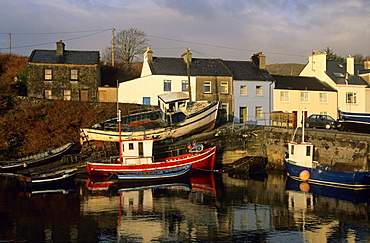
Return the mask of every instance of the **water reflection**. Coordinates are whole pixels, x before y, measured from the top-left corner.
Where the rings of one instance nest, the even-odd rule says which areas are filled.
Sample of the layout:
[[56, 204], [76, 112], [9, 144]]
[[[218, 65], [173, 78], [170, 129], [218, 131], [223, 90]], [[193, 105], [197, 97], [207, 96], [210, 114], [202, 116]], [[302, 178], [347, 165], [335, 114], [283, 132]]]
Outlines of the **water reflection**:
[[97, 242], [101, 241], [114, 242], [150, 242], [205, 242], [209, 241], [218, 242], [279, 242], [283, 241], [304, 242], [328, 242], [332, 241], [367, 242], [370, 234], [368, 194], [347, 191], [319, 190], [314, 186], [302, 184], [288, 180], [284, 173], [280, 173], [257, 176], [246, 176], [208, 173], [183, 180], [152, 184], [115, 184], [107, 179], [78, 179], [76, 187], [53, 192], [35, 192], [27, 195], [8, 186], [10, 181], [0, 180], [0, 214], [2, 222], [0, 229], [0, 241], [12, 241], [49, 242], [55, 241], [72, 242]]

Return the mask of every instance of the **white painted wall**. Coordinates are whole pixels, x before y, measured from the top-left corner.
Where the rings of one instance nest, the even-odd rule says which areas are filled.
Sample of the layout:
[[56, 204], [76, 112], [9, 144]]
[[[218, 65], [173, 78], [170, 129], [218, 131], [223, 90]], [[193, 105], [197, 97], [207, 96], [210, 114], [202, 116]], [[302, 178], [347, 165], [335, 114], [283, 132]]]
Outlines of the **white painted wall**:
[[[143, 104], [143, 97], [150, 97], [151, 105], [158, 105], [158, 95], [165, 93], [164, 88], [164, 80], [171, 80], [171, 92], [182, 92], [182, 80], [188, 80], [187, 76], [175, 76], [155, 75], [151, 75], [120, 83], [118, 93], [118, 102], [125, 103], [130, 103]], [[196, 91], [194, 85], [195, 87], [195, 77], [191, 77], [192, 93], [193, 100], [195, 100], [195, 95]]]

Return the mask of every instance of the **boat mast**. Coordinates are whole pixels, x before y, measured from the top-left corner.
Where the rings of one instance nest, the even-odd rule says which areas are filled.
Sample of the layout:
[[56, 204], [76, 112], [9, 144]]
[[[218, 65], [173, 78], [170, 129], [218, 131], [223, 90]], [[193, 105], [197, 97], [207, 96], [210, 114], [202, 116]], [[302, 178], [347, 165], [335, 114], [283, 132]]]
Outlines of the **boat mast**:
[[305, 110], [303, 110], [302, 113], [302, 143], [306, 142], [304, 141], [305, 139], [305, 117], [304, 119]]
[[121, 125], [121, 111], [122, 110], [118, 109], [118, 124], [119, 140], [119, 160], [122, 165], [123, 160], [122, 157], [122, 146], [121, 131], [122, 130]]

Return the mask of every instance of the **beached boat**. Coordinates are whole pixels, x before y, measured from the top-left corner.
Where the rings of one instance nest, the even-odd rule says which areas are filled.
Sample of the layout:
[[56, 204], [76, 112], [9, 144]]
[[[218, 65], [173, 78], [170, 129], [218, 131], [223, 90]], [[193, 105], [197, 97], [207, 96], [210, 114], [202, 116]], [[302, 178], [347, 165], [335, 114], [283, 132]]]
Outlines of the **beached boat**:
[[349, 163], [340, 163], [338, 162], [332, 165], [324, 164], [314, 160], [314, 144], [310, 143], [304, 141], [304, 124], [303, 122], [302, 131], [302, 142], [288, 142], [288, 151], [285, 155], [285, 164], [288, 175], [293, 179], [301, 181], [306, 181], [310, 183], [315, 184], [339, 188], [344, 188], [356, 190], [370, 189], [370, 172], [364, 170], [355, 164]]
[[70, 169], [66, 170], [63, 170], [47, 173], [28, 176], [17, 176], [19, 184], [21, 187], [30, 188], [51, 188], [63, 186], [73, 182], [77, 175], [77, 169]]
[[62, 158], [62, 156], [68, 153], [71, 149], [74, 143], [73, 141], [60, 147], [32, 155], [20, 158], [7, 161], [0, 161], [0, 171], [1, 173], [6, 172], [13, 172], [17, 171], [34, 166], [51, 162], [56, 161]]
[[[163, 140], [171, 138], [177, 138], [185, 135], [189, 135], [211, 130], [215, 124], [218, 112], [219, 105], [219, 101], [200, 101], [190, 102], [188, 94], [180, 92], [172, 92], [163, 94], [158, 96], [159, 110], [142, 113], [121, 117], [122, 129], [121, 137], [126, 138], [145, 139], [147, 138], [159, 140]], [[119, 142], [118, 118], [114, 118], [109, 120], [98, 123], [88, 128], [84, 128], [80, 129], [81, 143], [92, 141]]]
[[340, 111], [339, 109], [338, 116], [339, 129], [343, 131], [352, 131], [357, 132], [370, 133], [370, 113], [350, 112]]
[[171, 169], [160, 170], [145, 172], [125, 173], [119, 172], [110, 174], [110, 179], [116, 183], [120, 183], [126, 180], [145, 180], [156, 181], [165, 180], [178, 177], [183, 176], [190, 172], [191, 168], [191, 164]]
[[[119, 156], [110, 157], [109, 161], [87, 162], [86, 166], [88, 174], [94, 176], [108, 176], [109, 173], [160, 173], [157, 171], [176, 170], [187, 165], [191, 165], [191, 170], [213, 170], [215, 161], [216, 151], [216, 147], [204, 148], [201, 146], [196, 146], [192, 151], [190, 147], [190, 153], [158, 159], [153, 156], [153, 149], [154, 139], [132, 139], [130, 140], [125, 140], [121, 141], [121, 155]], [[202, 151], [198, 148], [202, 147]]]

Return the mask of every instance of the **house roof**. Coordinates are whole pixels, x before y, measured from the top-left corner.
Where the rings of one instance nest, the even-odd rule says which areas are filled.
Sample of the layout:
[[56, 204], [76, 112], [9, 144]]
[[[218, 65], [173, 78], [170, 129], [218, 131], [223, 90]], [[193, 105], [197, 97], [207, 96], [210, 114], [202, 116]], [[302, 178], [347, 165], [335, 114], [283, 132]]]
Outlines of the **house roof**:
[[99, 63], [99, 51], [64, 51], [64, 55], [58, 55], [55, 50], [33, 50], [30, 56], [28, 61], [31, 63], [37, 63], [60, 64], [67, 64], [88, 65], [95, 65]]
[[275, 80], [275, 89], [281, 89], [300, 90], [321, 91], [333, 91], [337, 91], [334, 89], [329, 85], [325, 83], [314, 77], [292, 76], [272, 75], [272, 76]]
[[234, 80], [248, 80], [267, 81], [275, 81], [267, 70], [258, 68], [253, 62], [249, 61], [223, 61], [232, 73], [234, 77]]
[[[342, 62], [329, 60], [327, 62], [326, 72], [329, 77], [337, 84], [346, 84], [345, 77], [346, 79], [346, 64], [340, 63]], [[353, 85], [368, 85], [368, 83], [362, 78], [357, 75], [348, 75], [348, 84]], [[354, 68], [354, 73], [356, 74], [360, 72], [363, 68], [363, 65], [355, 65]]]
[[[157, 57], [153, 57], [153, 61], [150, 64], [151, 70], [154, 75], [172, 75], [187, 76], [187, 69], [186, 64], [182, 58], [173, 58]], [[203, 59], [193, 58], [190, 66], [190, 70], [191, 76], [231, 76], [229, 72], [225, 68], [222, 64], [222, 61], [219, 59]]]

